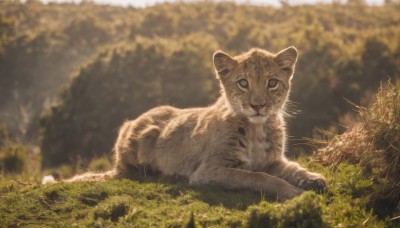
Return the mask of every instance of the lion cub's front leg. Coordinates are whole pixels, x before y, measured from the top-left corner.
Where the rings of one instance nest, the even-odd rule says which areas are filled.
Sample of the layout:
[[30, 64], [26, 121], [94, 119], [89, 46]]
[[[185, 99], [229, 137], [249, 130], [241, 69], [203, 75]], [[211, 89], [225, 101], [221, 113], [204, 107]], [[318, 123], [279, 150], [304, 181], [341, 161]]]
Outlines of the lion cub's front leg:
[[301, 167], [298, 163], [286, 160], [285, 158], [281, 160], [277, 161], [270, 165], [267, 169], [267, 173], [274, 176], [281, 178], [287, 181], [291, 184], [300, 188], [307, 190], [313, 190], [319, 193], [324, 193], [326, 189], [326, 180], [321, 174], [310, 172], [304, 168]]
[[258, 192], [262, 191], [270, 198], [280, 201], [285, 201], [301, 194], [304, 190], [294, 186], [282, 179], [268, 174], [264, 172], [253, 172], [236, 168], [216, 167], [202, 167], [193, 174], [190, 178], [190, 183], [195, 185], [207, 183], [214, 183], [222, 186], [228, 189], [246, 189]]

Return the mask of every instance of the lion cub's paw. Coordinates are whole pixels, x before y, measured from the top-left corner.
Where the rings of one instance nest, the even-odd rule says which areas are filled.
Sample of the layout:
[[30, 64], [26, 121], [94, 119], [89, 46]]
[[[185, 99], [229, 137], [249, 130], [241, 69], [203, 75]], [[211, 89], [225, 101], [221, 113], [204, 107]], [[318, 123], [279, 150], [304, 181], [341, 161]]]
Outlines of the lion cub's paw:
[[326, 181], [324, 177], [322, 175], [318, 174], [313, 174], [308, 178], [303, 180], [299, 183], [298, 187], [303, 189], [306, 190], [312, 190], [319, 194], [324, 194], [326, 191]]
[[302, 194], [304, 191], [303, 189], [293, 186], [291, 186], [291, 187], [282, 192], [279, 192], [277, 195], [277, 199], [279, 202], [283, 202], [287, 200], [291, 199]]

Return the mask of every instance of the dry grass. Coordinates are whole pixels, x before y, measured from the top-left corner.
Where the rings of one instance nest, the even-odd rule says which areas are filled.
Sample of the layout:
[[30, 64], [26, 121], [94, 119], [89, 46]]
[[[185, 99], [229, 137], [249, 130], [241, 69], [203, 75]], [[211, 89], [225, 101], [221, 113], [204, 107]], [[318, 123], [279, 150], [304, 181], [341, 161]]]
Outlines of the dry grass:
[[340, 164], [344, 162], [352, 164], [359, 164], [363, 169], [364, 175], [373, 178], [375, 186], [370, 198], [370, 205], [377, 213], [390, 214], [399, 210], [400, 192], [400, 92], [400, 83], [393, 85], [390, 81], [385, 87], [381, 86], [375, 101], [370, 107], [366, 108], [357, 106], [360, 122], [354, 128], [350, 129], [342, 135], [336, 136], [323, 148], [318, 150], [315, 157], [319, 162], [325, 165], [329, 165], [335, 169]]

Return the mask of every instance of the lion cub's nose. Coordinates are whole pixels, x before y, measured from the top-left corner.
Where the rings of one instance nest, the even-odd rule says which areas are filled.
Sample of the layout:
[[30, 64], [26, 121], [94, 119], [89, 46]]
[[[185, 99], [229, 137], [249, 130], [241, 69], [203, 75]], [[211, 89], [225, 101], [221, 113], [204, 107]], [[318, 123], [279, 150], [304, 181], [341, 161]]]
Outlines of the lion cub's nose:
[[256, 105], [250, 104], [251, 107], [258, 113], [259, 113], [259, 110], [263, 108], [265, 105]]

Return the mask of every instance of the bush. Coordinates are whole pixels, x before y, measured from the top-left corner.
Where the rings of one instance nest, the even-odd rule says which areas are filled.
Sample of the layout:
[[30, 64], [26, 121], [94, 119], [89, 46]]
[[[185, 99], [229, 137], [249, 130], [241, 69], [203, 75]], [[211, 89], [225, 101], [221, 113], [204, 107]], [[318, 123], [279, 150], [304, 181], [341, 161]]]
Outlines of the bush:
[[94, 159], [90, 162], [88, 166], [88, 170], [96, 172], [112, 170], [113, 166], [110, 161], [111, 160], [106, 157], [104, 157], [102, 158]]
[[8, 129], [2, 124], [0, 124], [0, 148], [1, 148], [10, 142], [10, 139]]
[[[132, 43], [111, 47], [102, 51], [88, 64], [80, 69], [70, 85], [64, 92], [59, 103], [53, 106], [42, 119], [43, 138], [41, 144], [44, 166], [53, 166], [70, 161], [74, 161], [79, 157], [86, 160], [106, 154], [111, 154], [112, 147], [116, 137], [118, 127], [127, 119], [133, 119], [142, 113], [155, 106], [162, 104], [170, 104], [180, 107], [203, 105], [209, 104], [213, 99], [216, 93], [217, 84], [213, 72], [211, 57], [217, 45], [210, 36], [196, 34], [176, 41], [168, 40], [151, 41], [146, 39], [138, 39]], [[203, 61], [207, 56], [210, 61]]]
[[13, 146], [2, 148], [0, 150], [0, 172], [5, 173], [18, 173], [16, 174], [20, 173], [25, 172], [28, 161], [28, 151], [26, 147], [21, 145], [13, 145]]

